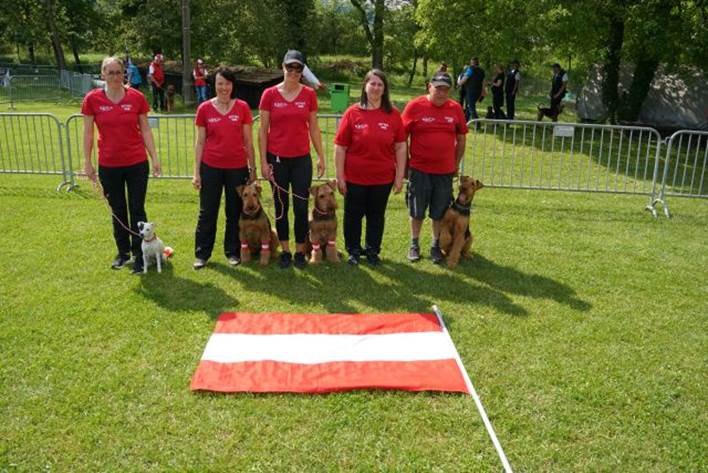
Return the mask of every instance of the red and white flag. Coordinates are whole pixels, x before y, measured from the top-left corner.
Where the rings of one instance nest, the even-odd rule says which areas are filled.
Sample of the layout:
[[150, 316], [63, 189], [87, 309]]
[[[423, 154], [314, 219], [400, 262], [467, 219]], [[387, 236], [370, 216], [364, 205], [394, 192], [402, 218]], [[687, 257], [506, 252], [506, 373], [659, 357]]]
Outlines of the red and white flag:
[[467, 378], [453, 342], [436, 314], [340, 314], [224, 313], [219, 317], [191, 383], [191, 389], [227, 392], [290, 392], [319, 393], [360, 389], [391, 389], [413, 391], [441, 391], [470, 393]]

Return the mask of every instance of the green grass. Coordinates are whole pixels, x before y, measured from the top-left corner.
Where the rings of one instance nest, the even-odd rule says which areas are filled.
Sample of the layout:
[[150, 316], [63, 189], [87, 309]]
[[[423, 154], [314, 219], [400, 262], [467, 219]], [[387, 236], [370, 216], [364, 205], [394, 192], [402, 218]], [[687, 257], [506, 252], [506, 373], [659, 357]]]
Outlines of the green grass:
[[[698, 471], [706, 469], [706, 336], [708, 257], [705, 244], [708, 208], [705, 201], [674, 199], [674, 220], [654, 220], [643, 210], [644, 197], [483, 189], [477, 196], [473, 219], [475, 256], [453, 271], [432, 265], [427, 258], [414, 266], [405, 260], [408, 230], [402, 196], [391, 197], [380, 268], [323, 265], [298, 271], [248, 265], [230, 269], [218, 247], [208, 268], [196, 273], [191, 267], [198, 198], [187, 181], [151, 180], [146, 208], [162, 239], [177, 251], [164, 273], [139, 277], [107, 269], [115, 251], [106, 206], [85, 186], [76, 193], [54, 193], [55, 177], [3, 176], [0, 186], [0, 245], [4, 250], [0, 266], [0, 471], [500, 471], [500, 464], [471, 398], [458, 395], [366, 391], [325, 395], [223, 395], [190, 393], [189, 382], [220, 311], [346, 312], [427, 311], [434, 302], [442, 308], [453, 338], [516, 471]], [[429, 222], [425, 222], [423, 246], [429, 246]]]

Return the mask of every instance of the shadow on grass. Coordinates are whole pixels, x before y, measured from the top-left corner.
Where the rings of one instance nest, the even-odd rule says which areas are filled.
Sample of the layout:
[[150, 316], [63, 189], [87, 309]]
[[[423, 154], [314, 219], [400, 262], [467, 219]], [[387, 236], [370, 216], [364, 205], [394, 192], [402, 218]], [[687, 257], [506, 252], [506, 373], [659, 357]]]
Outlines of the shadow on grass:
[[212, 269], [237, 280], [248, 291], [264, 293], [269, 297], [286, 301], [291, 304], [302, 306], [312, 305], [324, 307], [330, 313], [357, 313], [362, 304], [380, 312], [395, 311], [429, 312], [432, 304], [437, 304], [443, 307], [447, 304], [468, 304], [491, 307], [503, 313], [515, 316], [528, 316], [528, 310], [511, 299], [510, 295], [550, 299], [569, 306], [576, 310], [587, 311], [591, 305], [576, 297], [572, 288], [540, 275], [524, 273], [513, 268], [497, 265], [481, 256], [476, 256], [473, 260], [463, 262], [456, 271], [429, 271], [428, 261], [415, 264], [386, 261], [379, 267], [371, 268], [362, 263], [362, 267], [350, 267], [345, 264], [310, 266], [305, 270], [279, 270], [272, 265], [263, 270], [253, 263], [243, 265], [236, 270], [220, 264], [211, 265]]
[[168, 262], [162, 266], [162, 274], [157, 274], [155, 267], [151, 266], [148, 274], [140, 276], [141, 284], [135, 289], [141, 296], [152, 301], [164, 309], [175, 312], [191, 312], [196, 311], [205, 313], [213, 319], [217, 318], [222, 312], [232, 310], [239, 305], [238, 300], [231, 296], [221, 288], [211, 283], [200, 284], [191, 280], [175, 276], [172, 264]]

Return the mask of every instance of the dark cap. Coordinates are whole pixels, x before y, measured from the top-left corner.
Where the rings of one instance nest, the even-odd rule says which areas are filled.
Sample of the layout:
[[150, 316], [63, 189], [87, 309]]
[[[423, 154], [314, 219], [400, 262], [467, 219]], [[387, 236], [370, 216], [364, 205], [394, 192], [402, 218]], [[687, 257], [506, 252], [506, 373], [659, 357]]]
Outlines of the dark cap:
[[559, 63], [555, 63], [550, 66], [554, 68], [558, 68], [560, 69], [561, 67]]
[[438, 72], [431, 78], [430, 84], [436, 87], [439, 86], [443, 86], [452, 87], [452, 80], [449, 74], [442, 72]]
[[305, 60], [303, 55], [300, 51], [294, 50], [288, 50], [283, 59], [283, 64], [288, 64], [297, 63], [301, 65], [305, 65]]

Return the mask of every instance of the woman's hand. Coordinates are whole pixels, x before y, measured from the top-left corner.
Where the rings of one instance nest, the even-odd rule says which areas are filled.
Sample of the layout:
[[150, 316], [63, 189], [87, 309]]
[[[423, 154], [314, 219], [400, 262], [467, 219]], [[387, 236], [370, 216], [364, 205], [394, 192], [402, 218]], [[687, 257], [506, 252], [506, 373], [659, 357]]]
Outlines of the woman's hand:
[[345, 180], [341, 178], [337, 178], [336, 180], [337, 184], [337, 187], [341, 195], [346, 195], [347, 190], [347, 186]]
[[272, 170], [271, 165], [264, 161], [262, 161], [261, 164], [261, 176], [265, 179], [269, 181], [272, 179]]
[[91, 161], [86, 161], [84, 166], [84, 170], [86, 175], [88, 179], [95, 183], [97, 178], [96, 171]]
[[249, 176], [247, 184], [251, 184], [257, 180], [256, 169], [255, 167], [251, 167], [253, 168], [249, 168]]
[[158, 161], [153, 160], [152, 165], [152, 172], [154, 177], [160, 177], [161, 175], [161, 163]]
[[325, 167], [325, 162], [323, 157], [318, 155], [317, 167], [318, 171], [318, 178], [322, 178], [325, 172], [326, 166]]
[[201, 188], [201, 177], [199, 174], [195, 174], [192, 179], [192, 183], [193, 187], [197, 190], [200, 190]]
[[394, 190], [394, 194], [398, 194], [402, 191], [403, 183], [403, 176], [399, 177], [397, 176], [394, 181], [393, 190]]

